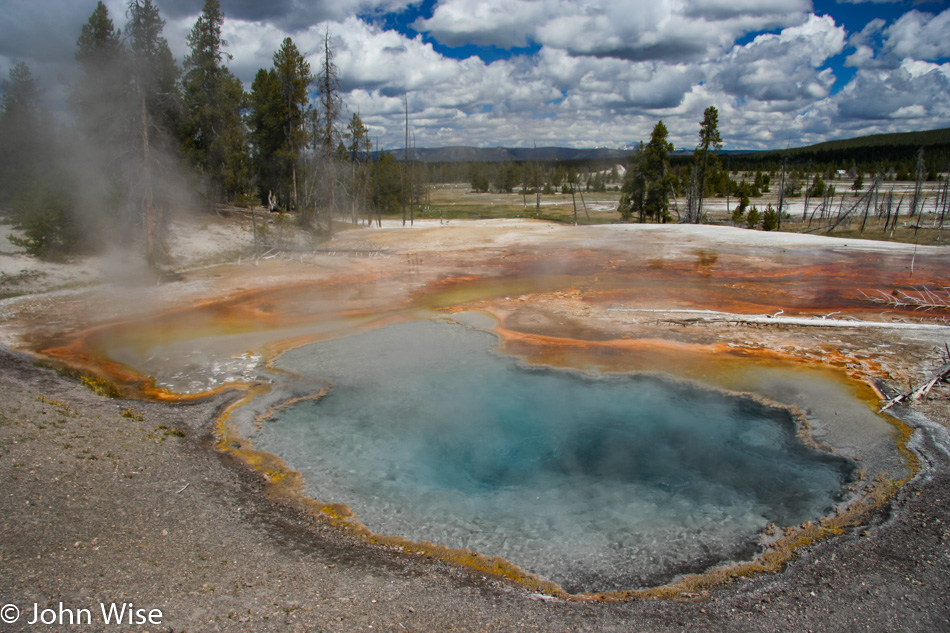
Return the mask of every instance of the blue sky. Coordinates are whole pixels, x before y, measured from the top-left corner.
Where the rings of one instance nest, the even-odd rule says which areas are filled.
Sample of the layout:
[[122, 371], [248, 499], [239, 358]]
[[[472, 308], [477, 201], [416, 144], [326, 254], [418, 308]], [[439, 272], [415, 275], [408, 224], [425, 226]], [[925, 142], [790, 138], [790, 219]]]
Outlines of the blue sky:
[[[289, 35], [317, 68], [324, 31], [330, 30], [348, 108], [359, 113], [384, 148], [402, 146], [405, 99], [417, 145], [625, 147], [648, 138], [656, 121], [663, 120], [676, 147], [693, 147], [704, 108], [716, 105], [727, 149], [795, 146], [856, 135], [950, 127], [950, 13], [949, 2], [801, 0], [271, 0], [221, 0], [233, 72], [248, 84], [258, 68], [271, 66], [273, 53]], [[0, 32], [0, 72], [5, 76], [14, 63], [25, 60], [54, 98], [75, 75], [72, 57], [79, 31], [95, 7], [93, 0], [7, 0]], [[179, 61], [187, 54], [186, 37], [205, 0], [155, 0], [166, 20], [165, 34]], [[105, 0], [116, 26], [124, 26], [125, 0]]]

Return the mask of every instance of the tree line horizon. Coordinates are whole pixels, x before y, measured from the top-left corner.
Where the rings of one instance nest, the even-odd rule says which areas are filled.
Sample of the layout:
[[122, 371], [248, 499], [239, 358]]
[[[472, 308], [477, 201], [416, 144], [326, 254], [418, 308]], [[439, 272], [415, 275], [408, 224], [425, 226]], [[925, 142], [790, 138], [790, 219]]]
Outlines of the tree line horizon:
[[[358, 112], [346, 117], [329, 29], [325, 34], [317, 72], [288, 36], [273, 56], [273, 65], [257, 72], [248, 92], [228, 67], [227, 43], [221, 35], [225, 17], [218, 0], [207, 0], [187, 39], [189, 53], [179, 66], [162, 34], [165, 23], [152, 0], [128, 0], [124, 30], [117, 28], [101, 0], [78, 35], [75, 55], [80, 79], [68, 88], [69, 122], [56, 121], [45, 108], [37, 81], [26, 63], [17, 63], [4, 81], [0, 118], [0, 206], [26, 235], [12, 240], [35, 255], [50, 256], [92, 250], [115, 240], [143, 242], [146, 259], [153, 266], [163, 257], [165, 220], [169, 210], [199, 202], [210, 210], [220, 203], [293, 212], [301, 225], [322, 239], [332, 239], [334, 221], [379, 221], [384, 214], [411, 220], [433, 182], [471, 182], [474, 191], [571, 192], [581, 189], [600, 191], [615, 183], [622, 193], [618, 210], [622, 221], [670, 221], [669, 198], [680, 196], [686, 203], [685, 222], [702, 222], [704, 198], [724, 194], [746, 199], [764, 190], [781, 162], [783, 194], [795, 195], [795, 184], [811, 187], [850, 155], [852, 171], [902, 175], [920, 167], [903, 151], [863, 147], [860, 162], [849, 148], [748, 155], [719, 155], [723, 145], [715, 105], [705, 110], [693, 156], [675, 156], [664, 121], [658, 121], [650, 137], [632, 152], [623, 179], [596, 161], [510, 161], [494, 166], [483, 163], [432, 164], [408, 158], [413, 145], [407, 100], [403, 160], [375, 146]], [[949, 129], [927, 155], [928, 176], [939, 172], [950, 153]]]

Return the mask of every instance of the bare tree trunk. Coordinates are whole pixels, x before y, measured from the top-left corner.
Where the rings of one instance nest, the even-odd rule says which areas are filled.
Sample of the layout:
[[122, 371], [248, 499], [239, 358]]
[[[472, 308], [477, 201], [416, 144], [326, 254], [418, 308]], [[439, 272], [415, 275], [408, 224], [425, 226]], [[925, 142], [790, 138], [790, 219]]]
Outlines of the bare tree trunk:
[[731, 189], [731, 182], [732, 184], [730, 173], [729, 165], [727, 162], [726, 171], [726, 180], [727, 184], [726, 188], [727, 208], [727, 217], [731, 217], [730, 199]]
[[589, 224], [591, 222], [590, 217], [583, 194], [583, 190], [579, 191], [581, 197], [583, 206], [585, 211], [585, 215], [588, 221]]
[[948, 166], [948, 176], [945, 178], [941, 205], [939, 226], [943, 229], [944, 223], [944, 219], [948, 209], [948, 192], [949, 194], [948, 187], [950, 187], [950, 166]]
[[355, 225], [359, 225], [358, 214], [358, 197], [360, 189], [360, 184], [357, 180], [358, 174], [357, 175], [356, 161], [352, 162], [351, 177], [351, 181], [353, 182], [354, 190], [351, 194], [351, 209], [352, 223]]
[[808, 215], [807, 212], [808, 208], [809, 196], [810, 185], [809, 178], [806, 177], [805, 192], [804, 206], [803, 215], [803, 223], [807, 220]]
[[142, 127], [143, 161], [144, 205], [146, 230], [146, 259], [149, 267], [154, 268], [156, 263], [155, 250], [155, 243], [153, 227], [153, 197], [150, 160], [150, 150], [148, 132], [148, 118], [146, 104], [146, 97], [143, 91], [141, 98], [141, 117]]
[[259, 259], [259, 243], [257, 227], [256, 216], [256, 210], [252, 205], [251, 211], [252, 219], [252, 223], [254, 242], [254, 246], [255, 260]]
[[[410, 226], [414, 226], [414, 200], [418, 200], [415, 195], [414, 184], [414, 160], [410, 162], [409, 177], [409, 202], [410, 222]], [[408, 132], [408, 108], [406, 113], [407, 119], [407, 134]], [[415, 157], [415, 152], [413, 146], [413, 158]], [[413, 144], [414, 146], [414, 133], [413, 135]]]
[[[331, 147], [328, 152], [328, 196], [327, 219], [329, 239], [333, 240], [333, 219], [335, 203], [334, 184], [334, 175], [333, 152]], [[331, 146], [330, 136], [328, 138], [328, 147]]]
[[824, 209], [825, 199], [823, 198], [822, 202], [815, 209], [809, 217], [807, 227], [810, 228], [814, 219], [815, 214], [820, 212], [819, 219], [819, 227], [824, 213]]
[[777, 230], [781, 230], [782, 223], [784, 212], [784, 202], [786, 183], [786, 181], [787, 148], [786, 150], [786, 154], [783, 159], [781, 177], [779, 189], [779, 198], [778, 219]]
[[888, 192], [888, 196], [886, 204], [886, 214], [885, 218], [884, 231], [886, 232], [890, 223], [893, 206], [893, 188]]
[[903, 194], [900, 199], [896, 209], [892, 220], [890, 236], [893, 237], [894, 232], [896, 228], [898, 221], [900, 209], [904, 199]]
[[875, 198], [874, 192], [878, 184], [878, 178], [876, 177], [872, 185], [872, 189], [869, 193], [865, 206], [865, 210], [863, 216], [860, 231], [861, 235], [865, 230], [867, 220], [872, 203]]
[[[699, 187], [697, 169], [693, 169], [691, 173], [690, 184], [687, 200], [686, 223], [698, 223], [700, 212]], [[679, 216], [678, 208], [677, 215]]]
[[[678, 223], [681, 219], [681, 215], [679, 211], [677, 198], [674, 189], [672, 185], [670, 185], [670, 189], [673, 200], [673, 207], [677, 217]], [[643, 223], [643, 207], [641, 202], [641, 209], [640, 222]], [[687, 214], [690, 214], [689, 207], [692, 203], [688, 201], [688, 205]], [[689, 222], [689, 219], [686, 220]]]
[[409, 163], [409, 149], [408, 114], [408, 94], [405, 95], [405, 139], [404, 150], [403, 173], [403, 214], [402, 223], [405, 227], [407, 214], [407, 199], [411, 194], [407, 188], [408, 175], [407, 171]]
[[572, 197], [573, 208], [574, 218], [574, 225], [576, 226], [578, 225], [576, 201], [574, 188], [573, 185], [571, 189]]
[[327, 29], [324, 45], [325, 49], [324, 64], [324, 88], [326, 120], [326, 136], [327, 158], [328, 196], [327, 219], [329, 240], [333, 240], [333, 218], [335, 205], [334, 186], [335, 175], [334, 170], [334, 160], [333, 125], [336, 115], [336, 106], [333, 99], [334, 79], [331, 50], [329, 43], [329, 33]]
[[293, 209], [296, 213], [299, 209], [298, 204], [298, 194], [297, 190], [296, 169], [296, 163], [292, 167], [292, 203]]
[[920, 200], [922, 191], [922, 184], [924, 173], [924, 151], [921, 147], [918, 153], [918, 159], [917, 163], [915, 188], [912, 200], [910, 216], [912, 218], [919, 213], [922, 217], [922, 205]]

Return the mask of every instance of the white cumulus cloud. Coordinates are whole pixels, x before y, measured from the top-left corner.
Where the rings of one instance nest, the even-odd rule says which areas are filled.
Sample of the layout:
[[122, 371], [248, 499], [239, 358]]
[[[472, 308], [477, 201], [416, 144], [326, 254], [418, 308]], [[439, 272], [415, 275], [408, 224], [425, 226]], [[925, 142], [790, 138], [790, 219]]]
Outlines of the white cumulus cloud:
[[886, 39], [885, 48], [899, 58], [911, 57], [910, 58], [933, 61], [950, 56], [950, 8], [936, 16], [915, 10], [906, 13], [884, 31]]
[[414, 27], [451, 46], [472, 43], [510, 48], [534, 43], [568, 51], [575, 55], [590, 55], [640, 61], [654, 60], [683, 61], [716, 54], [730, 47], [737, 38], [749, 32], [793, 25], [801, 22], [812, 6], [808, 0], [526, 0], [440, 0], [431, 18], [416, 21]]

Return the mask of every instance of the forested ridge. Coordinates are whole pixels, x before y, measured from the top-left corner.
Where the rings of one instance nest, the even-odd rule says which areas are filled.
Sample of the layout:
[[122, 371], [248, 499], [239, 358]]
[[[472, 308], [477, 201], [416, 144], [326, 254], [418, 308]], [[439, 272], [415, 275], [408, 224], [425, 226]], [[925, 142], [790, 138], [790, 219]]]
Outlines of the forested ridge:
[[880, 170], [912, 174], [915, 168], [919, 150], [924, 149], [925, 169], [929, 174], [950, 171], [950, 128], [902, 133], [868, 135], [847, 139], [829, 141], [808, 146], [734, 155], [728, 157], [732, 169], [749, 170], [761, 169], [774, 170], [784, 161], [795, 166], [807, 166], [814, 170], [833, 168], [842, 169], [855, 168], [868, 173]]
[[[332, 239], [334, 224], [379, 221], [384, 214], [408, 221], [427, 206], [432, 184], [467, 182], [475, 192], [520, 193], [526, 206], [530, 194], [540, 214], [541, 194], [570, 194], [578, 223], [576, 197], [586, 191], [617, 191], [619, 221], [705, 221], [704, 200], [717, 195], [736, 199], [736, 223], [750, 223], [745, 214], [751, 200], [777, 187], [780, 196], [829, 196], [824, 183], [846, 172], [859, 192], [862, 180], [935, 180], [950, 167], [950, 129], [864, 137], [800, 148], [737, 155], [723, 152], [717, 109], [709, 105], [699, 125], [698, 143], [688, 156], [675, 152], [663, 121], [658, 121], [649, 139], [623, 155], [573, 149], [563, 158], [556, 148], [491, 150], [491, 161], [470, 161], [485, 154], [460, 148], [434, 153], [445, 160], [429, 163], [413, 145], [406, 102], [405, 148], [389, 152], [376, 148], [359, 113], [348, 113], [342, 97], [330, 31], [324, 34], [322, 50], [308, 59], [288, 36], [274, 53], [272, 67], [259, 69], [248, 90], [229, 69], [230, 55], [221, 33], [225, 18], [219, 0], [207, 0], [186, 41], [190, 52], [179, 63], [163, 35], [164, 21], [152, 0], [128, 0], [125, 24], [117, 27], [103, 2], [98, 2], [75, 40], [76, 75], [68, 81], [68, 116], [53, 116], [44, 99], [45, 86], [23, 62], [15, 65], [3, 81], [0, 108], [0, 212], [22, 232], [9, 239], [32, 254], [49, 257], [93, 251], [111, 242], [138, 248], [153, 267], [165, 257], [164, 230], [169, 214], [179, 209], [217, 209], [221, 204], [285, 213], [317, 239]], [[782, 215], [765, 210], [765, 227], [781, 228]]]

